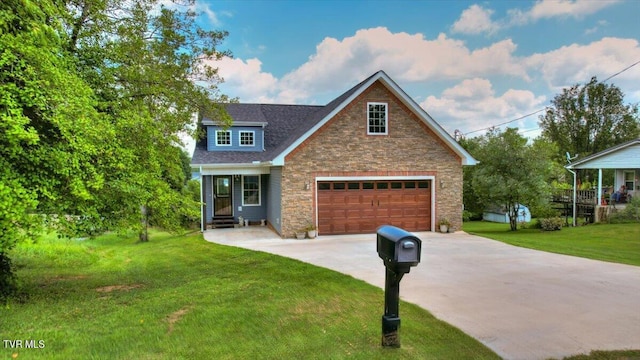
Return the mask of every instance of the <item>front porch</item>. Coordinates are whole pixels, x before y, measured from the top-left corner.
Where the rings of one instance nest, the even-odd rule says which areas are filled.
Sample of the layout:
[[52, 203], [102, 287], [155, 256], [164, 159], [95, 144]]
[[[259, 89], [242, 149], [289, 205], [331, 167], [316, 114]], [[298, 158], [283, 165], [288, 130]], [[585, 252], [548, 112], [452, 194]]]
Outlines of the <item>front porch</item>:
[[233, 228], [248, 225], [256, 225], [267, 224], [267, 199], [269, 175], [265, 174], [201, 174], [202, 212], [202, 230], [225, 228]]
[[600, 222], [608, 217], [612, 212], [626, 209], [627, 200], [631, 200], [631, 196], [625, 198], [624, 201], [616, 202], [612, 197], [610, 192], [606, 189], [599, 193], [597, 189], [583, 190], [577, 190], [575, 193], [575, 213], [574, 210], [574, 193], [573, 189], [556, 190], [552, 196], [552, 202], [554, 206], [568, 222], [569, 217], [575, 216], [576, 218], [583, 219], [588, 223]]

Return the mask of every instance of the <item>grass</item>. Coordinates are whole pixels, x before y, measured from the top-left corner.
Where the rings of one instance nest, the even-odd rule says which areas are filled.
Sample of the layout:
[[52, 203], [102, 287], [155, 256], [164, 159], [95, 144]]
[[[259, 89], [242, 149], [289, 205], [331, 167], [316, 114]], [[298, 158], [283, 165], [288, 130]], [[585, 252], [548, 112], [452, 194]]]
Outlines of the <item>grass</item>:
[[155, 232], [150, 243], [137, 243], [134, 236], [122, 237], [111, 235], [92, 240], [60, 240], [51, 235], [34, 244], [22, 244], [10, 254], [18, 268], [23, 294], [0, 310], [0, 340], [34, 340], [35, 348], [9, 348], [5, 342], [0, 348], [0, 358], [51, 359], [272, 359], [291, 358], [314, 359], [498, 359], [496, 354], [459, 330], [435, 318], [425, 310], [408, 303], [401, 303], [402, 327], [400, 331], [402, 345], [401, 349], [384, 349], [380, 346], [383, 291], [351, 277], [290, 259], [205, 242], [200, 234], [176, 236]]
[[594, 224], [577, 227], [565, 227], [561, 230], [548, 232], [537, 229], [520, 229], [516, 231], [510, 231], [509, 224], [503, 224], [480, 221], [464, 222], [463, 230], [469, 233], [522, 247], [562, 254], [618, 263], [640, 266], [640, 224], [635, 223], [617, 224]]

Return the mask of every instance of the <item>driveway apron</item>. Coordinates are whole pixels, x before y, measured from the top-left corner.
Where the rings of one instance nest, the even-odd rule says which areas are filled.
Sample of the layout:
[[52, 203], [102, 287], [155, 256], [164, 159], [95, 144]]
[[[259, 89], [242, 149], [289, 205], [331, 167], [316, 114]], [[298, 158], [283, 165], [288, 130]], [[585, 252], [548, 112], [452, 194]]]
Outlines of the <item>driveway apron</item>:
[[[505, 359], [536, 359], [558, 358], [598, 350], [640, 349], [640, 267], [597, 261], [521, 248], [460, 232], [453, 234], [422, 232], [416, 234], [422, 241], [422, 262], [403, 278], [400, 293], [403, 300], [416, 304], [480, 341]], [[384, 266], [376, 251], [376, 235], [323, 236], [312, 240], [283, 240], [267, 229], [255, 228], [213, 230], [204, 233], [205, 239], [212, 242], [266, 252], [292, 258], [347, 274], [384, 289]]]

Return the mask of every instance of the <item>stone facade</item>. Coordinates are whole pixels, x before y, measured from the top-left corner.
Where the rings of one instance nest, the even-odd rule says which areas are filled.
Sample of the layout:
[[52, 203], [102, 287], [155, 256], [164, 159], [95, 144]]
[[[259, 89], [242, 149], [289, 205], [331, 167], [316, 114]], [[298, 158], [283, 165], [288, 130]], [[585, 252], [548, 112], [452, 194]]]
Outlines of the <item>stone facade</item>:
[[[448, 218], [453, 230], [460, 230], [462, 225], [462, 170], [461, 159], [390, 91], [379, 81], [371, 86], [293, 151], [286, 156], [282, 174], [282, 236], [293, 237], [295, 231], [315, 222], [315, 178], [321, 176], [414, 176], [425, 175], [434, 176], [435, 200], [435, 227], [439, 218]], [[388, 104], [388, 135], [367, 135], [367, 102], [383, 102]]]

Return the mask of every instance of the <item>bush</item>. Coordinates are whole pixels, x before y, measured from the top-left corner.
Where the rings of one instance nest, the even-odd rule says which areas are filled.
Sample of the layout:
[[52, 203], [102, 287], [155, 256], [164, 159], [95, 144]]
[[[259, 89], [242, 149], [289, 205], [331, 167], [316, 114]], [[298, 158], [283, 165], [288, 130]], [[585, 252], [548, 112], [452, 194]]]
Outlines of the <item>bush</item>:
[[640, 222], [640, 197], [636, 196], [628, 203], [626, 205], [625, 209], [616, 212], [611, 214], [609, 218], [609, 223], [619, 223]]
[[530, 208], [532, 217], [539, 218], [551, 218], [558, 217], [559, 215], [559, 211], [553, 208], [550, 203], [544, 203], [546, 204], [534, 205]]
[[468, 210], [464, 210], [463, 213], [463, 220], [464, 222], [471, 221], [475, 221], [482, 220], [482, 213], [476, 213]]
[[13, 271], [10, 258], [4, 253], [0, 251], [0, 304], [6, 302], [10, 296], [14, 294], [17, 288], [15, 275]]
[[558, 217], [552, 217], [550, 218], [545, 218], [539, 219], [540, 228], [544, 231], [554, 231], [561, 230], [563, 223], [564, 222], [562, 218]]

